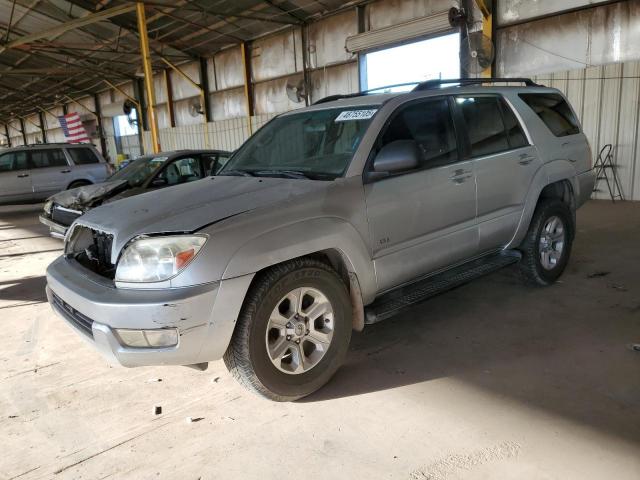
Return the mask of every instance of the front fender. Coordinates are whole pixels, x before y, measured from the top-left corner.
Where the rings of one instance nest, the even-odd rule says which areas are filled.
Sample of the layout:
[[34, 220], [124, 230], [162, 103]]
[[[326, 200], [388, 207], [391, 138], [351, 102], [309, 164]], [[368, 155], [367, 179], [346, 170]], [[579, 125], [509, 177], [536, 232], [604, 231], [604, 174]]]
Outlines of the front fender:
[[239, 247], [230, 260], [223, 273], [223, 279], [238, 277], [253, 273], [276, 264], [295, 258], [330, 249], [338, 250], [346, 261], [348, 270], [356, 274], [360, 285], [363, 303], [368, 305], [376, 296], [376, 282], [375, 273], [367, 245], [355, 228], [345, 220], [335, 217], [320, 217], [301, 221], [269, 231], [250, 239]]

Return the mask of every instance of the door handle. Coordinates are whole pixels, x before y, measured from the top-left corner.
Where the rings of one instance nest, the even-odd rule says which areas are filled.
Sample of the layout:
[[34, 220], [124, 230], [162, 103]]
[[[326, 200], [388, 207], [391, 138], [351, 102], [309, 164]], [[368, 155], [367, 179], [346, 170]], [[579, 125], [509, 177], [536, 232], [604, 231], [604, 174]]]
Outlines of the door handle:
[[520, 159], [518, 162], [519, 164], [524, 166], [530, 164], [536, 158], [527, 154], [522, 154], [520, 155]]
[[68, 169], [64, 169], [66, 170], [61, 170], [60, 173], [69, 173], [72, 171]]
[[22, 178], [29, 177], [29, 174], [21, 174], [17, 175], [18, 178]]

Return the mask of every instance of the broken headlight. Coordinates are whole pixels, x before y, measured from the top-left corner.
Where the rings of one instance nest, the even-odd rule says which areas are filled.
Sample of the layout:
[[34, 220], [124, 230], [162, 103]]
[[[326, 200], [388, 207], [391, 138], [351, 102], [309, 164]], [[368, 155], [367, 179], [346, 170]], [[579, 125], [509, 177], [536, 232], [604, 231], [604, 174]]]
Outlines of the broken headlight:
[[142, 238], [134, 241], [126, 247], [117, 265], [115, 280], [122, 282], [156, 282], [166, 280], [176, 275], [188, 265], [198, 253], [206, 241], [206, 237], [201, 235], [182, 236], [173, 236]]
[[44, 212], [49, 216], [51, 216], [52, 209], [53, 205], [53, 201], [51, 200], [47, 200], [44, 204]]

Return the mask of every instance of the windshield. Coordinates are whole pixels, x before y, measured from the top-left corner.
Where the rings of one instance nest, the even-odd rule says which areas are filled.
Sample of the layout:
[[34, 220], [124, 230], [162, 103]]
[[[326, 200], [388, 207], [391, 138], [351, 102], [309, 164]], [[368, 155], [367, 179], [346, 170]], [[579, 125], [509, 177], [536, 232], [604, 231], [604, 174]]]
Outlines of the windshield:
[[232, 157], [218, 175], [283, 176], [293, 178], [308, 178], [324, 180], [331, 180], [344, 174], [372, 118], [378, 109], [374, 106], [366, 106], [301, 112], [276, 118], [267, 124], [248, 140]]
[[167, 156], [160, 156], [158, 157], [143, 157], [135, 160], [117, 172], [109, 178], [109, 181], [119, 181], [126, 180], [131, 187], [136, 187], [142, 185], [157, 169], [161, 167], [168, 158]]

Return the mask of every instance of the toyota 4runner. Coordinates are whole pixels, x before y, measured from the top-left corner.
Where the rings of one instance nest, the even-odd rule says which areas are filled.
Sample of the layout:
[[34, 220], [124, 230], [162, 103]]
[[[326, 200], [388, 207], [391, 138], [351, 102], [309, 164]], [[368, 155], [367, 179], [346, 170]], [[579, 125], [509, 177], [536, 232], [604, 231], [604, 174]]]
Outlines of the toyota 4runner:
[[207, 362], [222, 358], [234, 376], [246, 387], [275, 401], [295, 400], [316, 391], [331, 378], [345, 358], [353, 329], [358, 331], [430, 296], [505, 266], [517, 263], [532, 285], [551, 285], [566, 268], [576, 230], [575, 211], [589, 198], [594, 184], [590, 148], [573, 111], [561, 93], [521, 78], [507, 81], [524, 83], [522, 87], [486, 85], [484, 80], [460, 80], [444, 89], [445, 81], [424, 82], [407, 94], [358, 94], [329, 97], [307, 108], [280, 115], [254, 134], [234, 155], [217, 176], [107, 204], [86, 213], [71, 226], [65, 242], [65, 253], [47, 268], [47, 294], [52, 307], [87, 340], [111, 360], [127, 367], [162, 364], [206, 366]]

